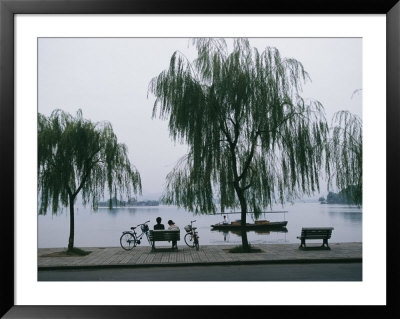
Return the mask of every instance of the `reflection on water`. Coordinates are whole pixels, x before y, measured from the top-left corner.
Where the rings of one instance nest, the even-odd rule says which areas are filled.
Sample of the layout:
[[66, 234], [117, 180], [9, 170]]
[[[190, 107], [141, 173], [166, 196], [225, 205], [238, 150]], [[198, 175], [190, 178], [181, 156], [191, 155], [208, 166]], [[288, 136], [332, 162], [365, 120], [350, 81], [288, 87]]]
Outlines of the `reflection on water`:
[[[143, 211], [143, 208], [128, 207], [124, 208], [125, 207], [119, 207], [111, 209], [100, 207], [102, 208], [99, 208], [98, 212], [106, 212], [109, 216], [114, 217], [122, 213], [127, 213], [133, 215], [134, 215]], [[157, 208], [153, 207], [147, 207], [146, 210], [148, 212], [157, 212], [158, 210]]]
[[[97, 212], [93, 212], [90, 208], [81, 206], [76, 209], [75, 220], [75, 246], [80, 247], [119, 247], [119, 239], [123, 231], [129, 230], [133, 226], [150, 220], [149, 226], [152, 230], [158, 216], [162, 218], [164, 225], [171, 218], [181, 230], [181, 240], [177, 245], [185, 245], [183, 238], [184, 233], [183, 226], [190, 224], [191, 219], [196, 221], [200, 238], [200, 245], [241, 244], [241, 230], [212, 231], [211, 225], [221, 222], [223, 218], [221, 214], [209, 215], [195, 215], [177, 207], [165, 206], [126, 208], [100, 208]], [[302, 227], [334, 227], [331, 242], [362, 242], [362, 208], [339, 205], [322, 205], [318, 203], [297, 203], [292, 205], [272, 207], [272, 210], [288, 211], [284, 214], [265, 214], [259, 219], [267, 219], [272, 222], [285, 220], [289, 221], [285, 229], [265, 229], [249, 230], [247, 234], [249, 242], [253, 244], [264, 244], [297, 243]], [[69, 232], [69, 211], [65, 208], [61, 214], [55, 216], [51, 214], [38, 216], [38, 244], [39, 248], [52, 247], [67, 247]], [[240, 215], [230, 214], [230, 220], [240, 219]], [[143, 241], [141, 245], [149, 246], [148, 241]], [[248, 215], [248, 222], [252, 222], [251, 215]]]
[[[257, 229], [247, 230], [247, 235], [248, 237], [252, 235], [253, 233], [257, 235], [265, 235], [267, 236], [272, 234], [270, 233], [287, 233], [288, 231], [286, 227], [282, 227], [281, 229]], [[237, 229], [235, 230], [227, 230], [211, 229], [212, 232], [217, 232], [221, 234], [225, 242], [229, 241], [231, 233], [232, 234], [236, 236], [241, 238], [242, 234], [242, 231]]]
[[328, 213], [332, 218], [342, 218], [352, 222], [361, 222], [362, 220], [362, 213], [352, 212], [345, 212], [329, 211]]

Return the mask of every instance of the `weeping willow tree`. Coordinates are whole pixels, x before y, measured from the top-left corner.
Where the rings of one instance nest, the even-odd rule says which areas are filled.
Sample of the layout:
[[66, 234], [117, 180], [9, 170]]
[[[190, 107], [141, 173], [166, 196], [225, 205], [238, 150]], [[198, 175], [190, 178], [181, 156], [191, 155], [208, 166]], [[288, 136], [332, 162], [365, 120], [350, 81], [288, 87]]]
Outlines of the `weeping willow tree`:
[[241, 207], [242, 249], [249, 249], [245, 226], [247, 213], [254, 213], [256, 219], [263, 210], [275, 203], [293, 200], [303, 194], [310, 194], [319, 189], [319, 174], [324, 162], [323, 156], [329, 128], [326, 122], [322, 105], [317, 101], [303, 99], [300, 95], [303, 84], [310, 78], [299, 61], [282, 57], [276, 48], [267, 47], [261, 52], [251, 47], [247, 39], [235, 39], [231, 51], [224, 39], [209, 39], [201, 38], [193, 40], [199, 56], [192, 62], [179, 52], [175, 52], [171, 57], [169, 67], [151, 80], [148, 91], [156, 96], [152, 118], [169, 119], [169, 130], [173, 140], [188, 144], [190, 150], [167, 176], [166, 189], [162, 199], [165, 203], [179, 206], [196, 213], [212, 213], [216, 211], [215, 198], [219, 201], [221, 211]]
[[72, 250], [74, 246], [74, 204], [80, 192], [84, 206], [90, 202], [92, 209], [97, 210], [99, 201], [104, 195], [104, 191], [107, 186], [109, 194], [121, 195], [141, 192], [141, 181], [139, 172], [129, 163], [127, 146], [119, 143], [110, 123], [106, 122], [94, 123], [83, 118], [81, 110], [77, 111], [76, 118], [61, 110], [54, 110], [48, 118], [39, 113], [38, 118], [38, 172], [39, 214], [46, 214], [50, 206], [53, 214], [57, 213], [59, 206], [69, 206], [70, 218], [70, 232], [68, 244], [68, 250]]
[[347, 111], [335, 112], [332, 122], [332, 136], [330, 142], [330, 146], [332, 174], [329, 177], [328, 185], [332, 186], [334, 180], [337, 187], [345, 195], [347, 202], [361, 206], [362, 204], [362, 120], [358, 116]]

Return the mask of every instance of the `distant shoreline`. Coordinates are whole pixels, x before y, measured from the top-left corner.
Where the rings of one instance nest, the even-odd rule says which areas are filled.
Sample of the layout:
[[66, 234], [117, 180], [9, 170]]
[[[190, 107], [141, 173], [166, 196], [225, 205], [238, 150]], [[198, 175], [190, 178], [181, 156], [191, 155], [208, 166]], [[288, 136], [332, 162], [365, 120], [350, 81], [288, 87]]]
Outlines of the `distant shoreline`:
[[135, 207], [155, 207], [159, 206], [160, 202], [157, 200], [144, 200], [138, 201], [134, 199], [135, 200], [127, 200], [129, 201], [119, 200], [115, 197], [111, 199], [111, 200], [99, 202], [97, 207], [108, 208], [109, 208], [111, 202], [112, 206], [112, 207], [119, 208], [126, 207], [130, 208]]
[[[135, 206], [113, 206], [112, 209], [117, 208], [137, 208], [154, 207], [161, 207], [158, 205], [139, 205]], [[111, 207], [105, 206], [98, 206], [98, 208], [103, 208], [108, 209]]]

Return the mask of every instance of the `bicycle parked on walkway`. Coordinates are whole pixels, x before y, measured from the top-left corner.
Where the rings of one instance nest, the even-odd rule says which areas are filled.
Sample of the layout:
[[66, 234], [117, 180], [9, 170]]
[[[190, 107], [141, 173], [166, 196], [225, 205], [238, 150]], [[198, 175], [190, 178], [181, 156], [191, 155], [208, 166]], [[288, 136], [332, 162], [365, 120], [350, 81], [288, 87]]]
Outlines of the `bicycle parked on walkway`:
[[[149, 235], [149, 228], [147, 224], [151, 221], [146, 221], [146, 222], [142, 224], [138, 224], [137, 226], [131, 228], [132, 231], [124, 231], [121, 236], [120, 239], [120, 243], [121, 247], [125, 250], [130, 250], [140, 244], [143, 236], [146, 235], [147, 239], [150, 244]], [[141, 231], [142, 231], [140, 235], [137, 234], [135, 230], [135, 229], [140, 226]]]
[[197, 221], [196, 220], [192, 220], [190, 225], [185, 226], [184, 228], [187, 233], [184, 238], [185, 243], [191, 248], [196, 248], [196, 250], [199, 250], [199, 238], [197, 230], [196, 232], [197, 227], [193, 227], [192, 223]]

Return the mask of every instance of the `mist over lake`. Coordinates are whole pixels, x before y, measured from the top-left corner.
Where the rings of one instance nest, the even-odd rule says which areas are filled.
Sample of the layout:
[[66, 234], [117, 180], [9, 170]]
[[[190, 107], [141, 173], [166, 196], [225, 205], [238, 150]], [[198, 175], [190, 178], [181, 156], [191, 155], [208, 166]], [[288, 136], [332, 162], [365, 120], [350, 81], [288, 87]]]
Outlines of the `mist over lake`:
[[[120, 246], [119, 240], [123, 231], [129, 230], [133, 226], [150, 220], [150, 230], [156, 222], [158, 216], [162, 217], [162, 223], [166, 225], [168, 220], [172, 219], [181, 230], [181, 239], [177, 246], [185, 245], [183, 238], [185, 232], [183, 227], [195, 219], [200, 238], [200, 245], [241, 245], [240, 232], [234, 231], [225, 232], [212, 230], [210, 225], [221, 222], [223, 218], [221, 214], [211, 215], [196, 215], [174, 206], [162, 206], [118, 208], [100, 208], [96, 213], [88, 207], [78, 206], [75, 212], [75, 247], [115, 247]], [[247, 231], [248, 239], [251, 244], [276, 244], [301, 243], [296, 237], [300, 235], [301, 227], [335, 227], [329, 243], [342, 242], [362, 242], [362, 208], [352, 206], [337, 204], [303, 203], [296, 203], [283, 206], [278, 205], [273, 207], [273, 211], [288, 211], [284, 213], [265, 214], [259, 218], [274, 221], [288, 220], [286, 231], [267, 230]], [[48, 214], [38, 216], [38, 248], [67, 247], [69, 232], [69, 210], [65, 207], [63, 212], [57, 215]], [[240, 219], [240, 214], [228, 214], [230, 221]], [[149, 246], [146, 238], [140, 245]], [[247, 222], [252, 223], [251, 215], [248, 215]], [[159, 245], [170, 245], [166, 242]]]

